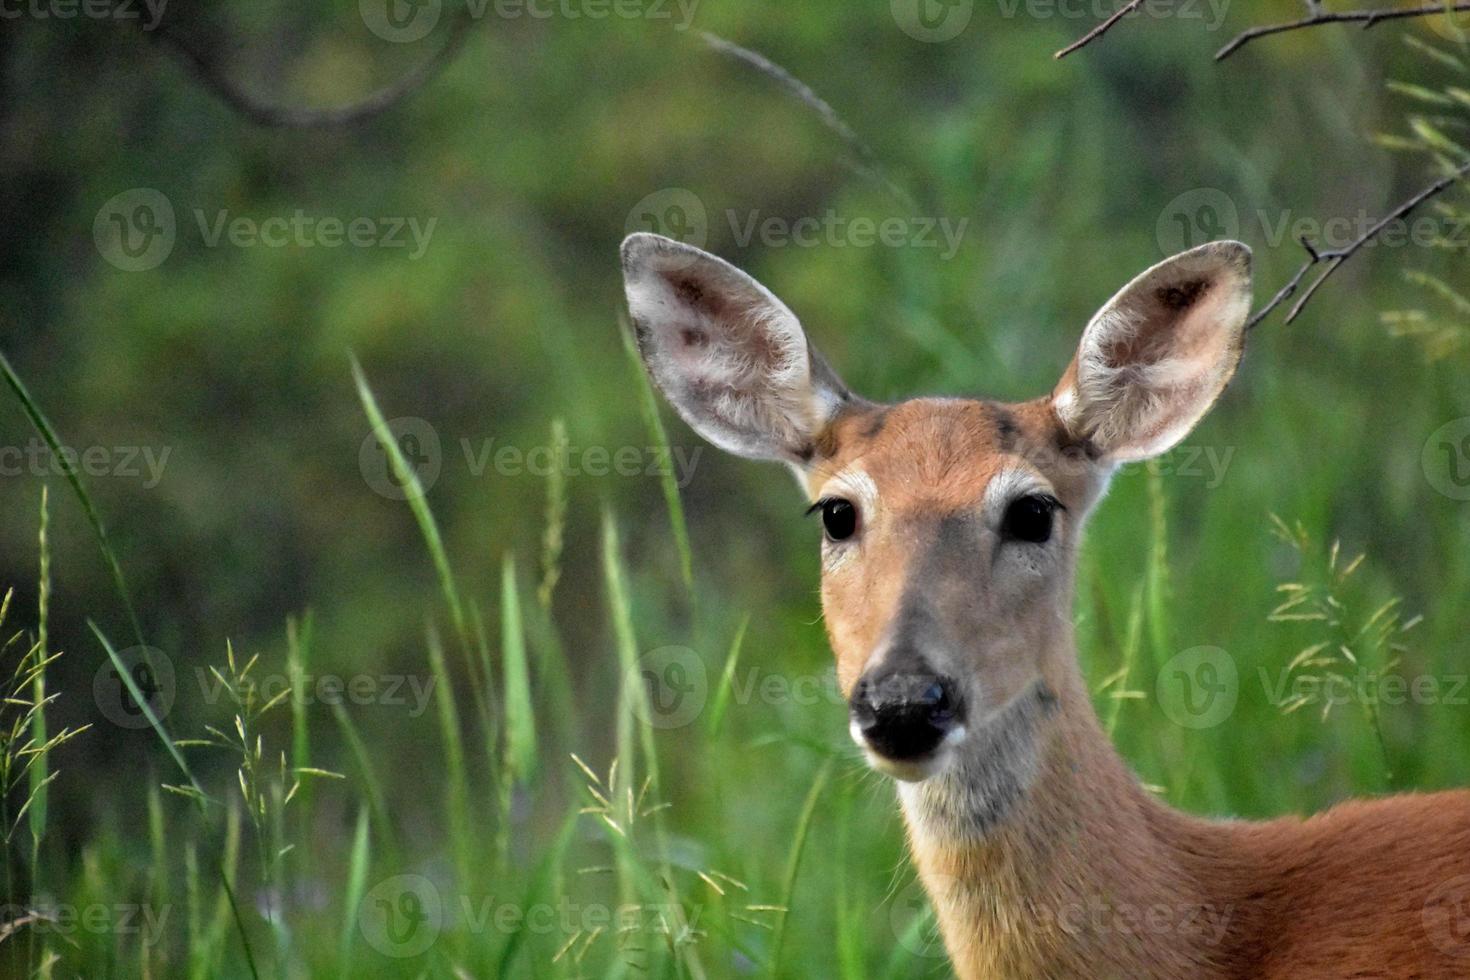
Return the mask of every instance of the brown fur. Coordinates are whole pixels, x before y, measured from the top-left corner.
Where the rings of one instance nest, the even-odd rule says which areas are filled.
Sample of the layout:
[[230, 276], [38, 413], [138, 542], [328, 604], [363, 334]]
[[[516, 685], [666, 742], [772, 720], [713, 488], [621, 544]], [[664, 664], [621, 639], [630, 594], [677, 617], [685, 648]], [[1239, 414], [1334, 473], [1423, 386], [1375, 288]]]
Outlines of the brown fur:
[[[1306, 821], [1212, 822], [1174, 811], [1149, 795], [1128, 770], [1099, 725], [1075, 656], [1072, 592], [1081, 528], [1115, 464], [1159, 455], [1183, 437], [1224, 389], [1240, 360], [1250, 303], [1250, 251], [1238, 242], [1212, 242], [1160, 262], [1130, 282], [1089, 322], [1072, 365], [1049, 397], [1016, 405], [928, 398], [883, 408], [857, 399], [810, 346], [793, 313], [747, 275], [705, 252], [656, 236], [635, 233], [622, 247], [629, 310], [651, 375], [689, 424], [732, 453], [795, 464], [812, 494], [852, 498], [857, 530], [823, 546], [822, 597], [840, 682], [848, 696], [865, 671], [893, 672], [908, 656], [954, 696], [941, 742], [921, 758], [886, 759], [856, 730], [874, 766], [896, 777], [916, 864], [935, 905], [955, 968], [962, 978], [1087, 978], [1091, 980], [1281, 980], [1470, 978], [1470, 792], [1349, 803]], [[1008, 511], [1019, 498], [1049, 496], [1061, 503], [1043, 534], [1008, 533]]]
[[[1260, 823], [1207, 821], [1172, 810], [1144, 791], [1101, 730], [1076, 661], [1067, 587], [1044, 617], [1047, 636], [1032, 667], [1057, 698], [1056, 713], [1042, 725], [1039, 773], [1015, 809], [989, 834], [956, 833], [926, 814], [924, 799], [962, 791], [935, 775], [904, 796], [913, 856], [934, 902], [956, 971], [963, 978], [1215, 979], [1470, 978], [1470, 793], [1460, 792], [1350, 802], [1310, 819], [1285, 818]], [[823, 577], [826, 619], [844, 690], [850, 690], [895, 612], [918, 538], [901, 522], [972, 509], [1000, 468], [1021, 463], [1043, 474], [1078, 522], [1099, 493], [1083, 453], [1068, 444], [1046, 399], [1015, 405], [927, 398], [890, 407], [865, 405], [840, 415], [821, 440], [827, 452], [807, 472], [813, 496], [830, 477], [857, 463], [881, 491], [885, 526], [868, 530], [861, 564], [873, 574]], [[1003, 694], [1014, 696], [1026, 675], [1018, 673]]]

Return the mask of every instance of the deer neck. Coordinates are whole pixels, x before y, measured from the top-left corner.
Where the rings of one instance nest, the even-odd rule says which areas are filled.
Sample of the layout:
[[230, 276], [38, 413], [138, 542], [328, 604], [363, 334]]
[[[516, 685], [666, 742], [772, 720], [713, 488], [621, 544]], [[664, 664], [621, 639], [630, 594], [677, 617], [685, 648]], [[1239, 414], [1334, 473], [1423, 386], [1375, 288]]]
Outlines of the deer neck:
[[975, 740], [947, 771], [920, 783], [899, 784], [915, 862], [934, 905], [949, 953], [959, 977], [1220, 977], [1234, 909], [1231, 899], [1211, 891], [1207, 882], [1222, 879], [1216, 866], [1232, 859], [1218, 832], [1159, 803], [1138, 783], [1101, 728], [1074, 660], [1054, 684], [1040, 680], [971, 736]]

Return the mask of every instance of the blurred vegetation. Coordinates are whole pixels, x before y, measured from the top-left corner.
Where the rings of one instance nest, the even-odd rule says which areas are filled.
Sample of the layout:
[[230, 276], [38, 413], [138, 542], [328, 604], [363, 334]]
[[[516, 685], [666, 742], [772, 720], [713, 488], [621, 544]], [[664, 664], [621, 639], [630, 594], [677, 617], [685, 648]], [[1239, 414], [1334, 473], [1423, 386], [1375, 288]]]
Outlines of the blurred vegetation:
[[[1050, 54], [1100, 20], [1031, 5], [976, 4], [967, 28], [943, 44], [916, 41], [886, 4], [700, 2], [663, 18], [484, 16], [444, 73], [391, 110], [349, 129], [265, 130], [230, 111], [136, 23], [26, 15], [0, 28], [1, 348], [66, 447], [105, 447], [113, 470], [84, 478], [138, 608], [138, 632], [173, 668], [177, 693], [160, 722], [204, 792], [192, 789], [156, 730], [115, 724], [98, 696], [137, 639], [83, 506], [58, 472], [0, 475], [0, 585], [13, 588], [0, 669], [26, 682], [2, 718], [12, 747], [51, 745], [6, 810], [44, 800], [8, 839], [0, 973], [234, 976], [259, 975], [944, 975], [912, 891], [890, 789], [861, 769], [838, 700], [761, 694], [760, 681], [821, 680], [830, 669], [816, 592], [818, 535], [784, 473], [718, 455], [648, 396], [620, 338], [617, 245], [649, 195], [704, 207], [704, 245], [747, 268], [787, 301], [852, 387], [877, 400], [928, 392], [1030, 398], [1053, 384], [1088, 317], [1120, 284], [1201, 232], [1234, 234], [1254, 247], [1261, 299], [1301, 263], [1294, 234], [1381, 216], [1464, 154], [1468, 51], [1453, 22], [1314, 29], [1259, 41], [1220, 65], [1210, 55], [1239, 28], [1300, 15], [1290, 0], [1126, 20], [1096, 44], [1058, 63]], [[1466, 196], [1457, 188], [1428, 210], [1439, 238], [1363, 248], [1288, 329], [1275, 317], [1253, 333], [1240, 379], [1166, 466], [1125, 470], [1094, 519], [1078, 582], [1083, 662], [1122, 752], [1170, 802], [1199, 812], [1253, 816], [1312, 810], [1352, 794], [1470, 784], [1470, 705], [1443, 698], [1360, 711], [1284, 711], [1267, 689], [1329, 630], [1268, 617], [1338, 554], [1366, 556], [1340, 584], [1357, 616], [1393, 603], [1395, 628], [1424, 617], [1369, 669], [1452, 681], [1466, 674], [1462, 608], [1470, 578], [1470, 512], [1435, 445], [1470, 409], [1464, 372]], [[345, 103], [419, 65], [443, 42], [449, 16], [421, 40], [389, 44], [365, 27], [368, 2], [175, 5], [163, 16], [252, 94], [291, 106]], [[210, 244], [217, 219], [291, 217], [417, 221], [425, 248]], [[743, 232], [753, 219], [822, 217], [967, 221], [957, 249], [785, 243]], [[1177, 653], [1222, 647], [1239, 667], [1239, 705], [1218, 727], [1186, 730], [1160, 710], [1159, 672]], [[178, 221], [173, 249], [156, 269], [119, 269], [93, 235], [112, 198], [141, 187], [166, 196]], [[494, 452], [634, 447], [645, 464], [661, 420], [692, 472], [675, 495], [656, 474], [544, 477]], [[642, 685], [621, 683], [665, 647], [702, 665], [709, 705], [687, 726], [651, 728]], [[868, 161], [772, 79], [704, 43], [703, 29], [765, 54], [824, 97], [872, 152]], [[417, 508], [380, 491], [409, 481], [390, 419], [423, 419], [440, 440], [440, 467]], [[450, 910], [424, 951], [384, 938], [373, 910], [421, 911], [397, 875], [417, 875]], [[43, 922], [6, 930], [24, 909], [129, 905], [164, 917], [157, 934]], [[498, 924], [493, 909], [642, 907], [631, 929], [578, 916], [545, 929]], [[312, 680], [399, 677], [406, 703], [328, 703]], [[27, 449], [37, 437], [21, 402], [0, 388], [0, 446]], [[165, 461], [160, 480], [120, 472], [123, 452], [146, 448]]]

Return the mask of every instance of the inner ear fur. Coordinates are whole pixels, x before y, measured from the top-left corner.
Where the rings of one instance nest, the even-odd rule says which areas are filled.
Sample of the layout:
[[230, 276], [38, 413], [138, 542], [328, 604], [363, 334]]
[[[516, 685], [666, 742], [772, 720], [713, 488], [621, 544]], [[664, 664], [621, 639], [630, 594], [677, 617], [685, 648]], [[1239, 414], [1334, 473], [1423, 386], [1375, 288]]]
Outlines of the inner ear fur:
[[1052, 395], [1058, 420], [1069, 437], [1114, 463], [1143, 459], [1165, 452], [1183, 438], [1209, 409], [1231, 379], [1243, 354], [1245, 324], [1251, 304], [1250, 249], [1238, 242], [1224, 241], [1207, 244], [1167, 259], [1138, 276], [1115, 295], [1089, 322], [1071, 365]]

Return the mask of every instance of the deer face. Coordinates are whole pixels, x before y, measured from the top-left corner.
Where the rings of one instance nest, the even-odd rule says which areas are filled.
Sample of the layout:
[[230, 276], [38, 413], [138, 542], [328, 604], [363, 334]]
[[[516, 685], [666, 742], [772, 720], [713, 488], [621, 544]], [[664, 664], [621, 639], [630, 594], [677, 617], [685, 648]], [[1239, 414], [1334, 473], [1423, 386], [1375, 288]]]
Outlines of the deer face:
[[1082, 522], [1117, 464], [1164, 453], [1189, 431], [1222, 391], [1238, 364], [1250, 301], [1248, 248], [1228, 241], [1203, 246], [1154, 266], [1125, 287], [1088, 323], [1072, 365], [1049, 395], [1019, 404], [924, 398], [882, 407], [853, 395], [809, 344], [794, 314], [753, 279], [712, 255], [657, 236], [641, 234], [626, 239], [622, 250], [627, 296], [642, 355], [655, 382], [690, 425], [715, 444], [738, 455], [785, 462], [794, 469], [822, 526], [822, 602], [853, 735], [875, 767], [904, 780], [922, 780], [971, 755], [1036, 734], [1065, 679], [1075, 673], [1070, 642], [1072, 581]]

